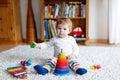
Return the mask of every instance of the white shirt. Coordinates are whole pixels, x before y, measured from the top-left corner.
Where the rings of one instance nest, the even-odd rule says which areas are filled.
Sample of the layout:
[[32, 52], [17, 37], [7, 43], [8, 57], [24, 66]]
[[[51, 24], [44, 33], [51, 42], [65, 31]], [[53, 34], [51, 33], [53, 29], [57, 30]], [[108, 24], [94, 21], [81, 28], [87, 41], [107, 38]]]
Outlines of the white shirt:
[[58, 57], [58, 55], [61, 51], [62, 48], [62, 53], [63, 51], [66, 55], [67, 56], [71, 54], [77, 55], [75, 56], [77, 57], [78, 56], [79, 48], [75, 40], [72, 36], [70, 36], [66, 38], [61, 38], [57, 37], [51, 38], [49, 42], [40, 43], [37, 45], [40, 45], [40, 48], [43, 49], [51, 47], [54, 47], [54, 57]]

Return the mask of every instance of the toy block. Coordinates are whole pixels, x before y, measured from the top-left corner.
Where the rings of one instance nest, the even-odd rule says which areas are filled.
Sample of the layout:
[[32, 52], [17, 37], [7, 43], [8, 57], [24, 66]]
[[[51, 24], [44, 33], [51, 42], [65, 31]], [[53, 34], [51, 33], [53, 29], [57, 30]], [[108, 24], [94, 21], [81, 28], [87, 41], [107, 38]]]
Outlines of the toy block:
[[35, 48], [36, 47], [36, 43], [34, 42], [33, 41], [30, 45], [31, 48]]

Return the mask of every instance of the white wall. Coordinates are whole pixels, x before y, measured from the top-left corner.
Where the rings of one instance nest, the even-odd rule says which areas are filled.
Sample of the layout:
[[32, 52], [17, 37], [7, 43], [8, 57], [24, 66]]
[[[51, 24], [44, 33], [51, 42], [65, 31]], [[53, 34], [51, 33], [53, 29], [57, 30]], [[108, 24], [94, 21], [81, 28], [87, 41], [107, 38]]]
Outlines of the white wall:
[[89, 8], [90, 6], [89, 13], [89, 35], [90, 39], [107, 39], [108, 37], [108, 27], [107, 23], [108, 15], [108, 0], [90, 0]]
[[[107, 16], [108, 12], [107, 14], [108, 8], [108, 0], [89, 0], [89, 38], [92, 39], [107, 39], [108, 37], [108, 29], [107, 20], [108, 14]], [[25, 40], [26, 36], [26, 23], [27, 7], [27, 0], [20, 0], [21, 10], [21, 15], [22, 27], [22, 31], [23, 37]], [[40, 14], [39, 16], [40, 12], [39, 7], [39, 2], [40, 4], [39, 0], [32, 0], [32, 4], [34, 13], [35, 19], [37, 30], [37, 35], [39, 39], [40, 37]]]

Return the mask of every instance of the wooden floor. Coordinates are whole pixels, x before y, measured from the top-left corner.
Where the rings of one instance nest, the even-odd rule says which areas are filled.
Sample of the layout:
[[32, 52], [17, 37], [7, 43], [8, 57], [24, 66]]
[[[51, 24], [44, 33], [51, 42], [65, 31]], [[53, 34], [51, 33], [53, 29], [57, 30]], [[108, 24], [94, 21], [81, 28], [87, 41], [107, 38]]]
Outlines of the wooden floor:
[[[6, 45], [1, 44], [3, 45], [0, 44], [0, 52], [10, 49], [19, 45], [14, 45], [10, 44], [12, 45], [8, 44], [10, 45], [4, 44]], [[96, 42], [92, 43], [92, 42], [87, 45], [88, 46], [115, 46], [120, 47], [120, 45], [112, 45], [105, 43], [94, 43]], [[24, 43], [20, 45], [25, 45], [25, 43]]]
[[7, 50], [16, 46], [18, 45], [5, 45], [7, 44], [3, 45], [4, 44], [0, 45], [0, 52]]
[[0, 52], [7, 50], [8, 50], [15, 47], [19, 45], [25, 45], [25, 43], [21, 43], [23, 44], [0, 44]]

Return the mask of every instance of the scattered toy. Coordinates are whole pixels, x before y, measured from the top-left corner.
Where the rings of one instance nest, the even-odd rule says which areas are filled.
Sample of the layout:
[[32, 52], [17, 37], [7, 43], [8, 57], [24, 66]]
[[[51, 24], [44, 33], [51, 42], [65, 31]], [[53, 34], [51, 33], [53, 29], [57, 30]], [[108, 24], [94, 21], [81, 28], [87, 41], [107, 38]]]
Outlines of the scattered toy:
[[102, 67], [99, 65], [92, 65], [94, 66], [90, 66], [90, 70], [94, 70], [99, 69]]
[[27, 72], [28, 70], [26, 66], [30, 66], [32, 63], [32, 59], [27, 59], [29, 60], [22, 61], [20, 62], [21, 66], [19, 66], [11, 67], [7, 68], [7, 71], [14, 76], [19, 78], [22, 79], [27, 79]]
[[24, 66], [30, 66], [32, 63], [32, 59], [27, 59], [29, 60], [21, 61], [21, 65]]
[[15, 66], [17, 67], [13, 67], [7, 68], [7, 71], [14, 76], [22, 79], [26, 79], [27, 77], [27, 68], [19, 66]]

